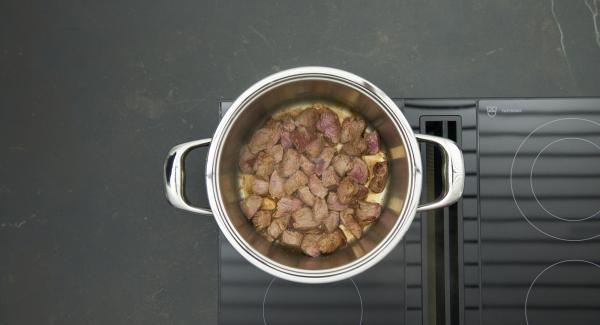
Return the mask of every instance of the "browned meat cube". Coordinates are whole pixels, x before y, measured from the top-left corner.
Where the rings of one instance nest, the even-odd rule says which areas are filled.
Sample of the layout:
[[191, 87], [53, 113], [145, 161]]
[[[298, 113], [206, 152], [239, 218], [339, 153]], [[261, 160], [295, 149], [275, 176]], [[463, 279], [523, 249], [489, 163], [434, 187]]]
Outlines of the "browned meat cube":
[[294, 130], [296, 126], [294, 121], [293, 117], [288, 114], [284, 115], [286, 116], [281, 117], [280, 122], [281, 120], [281, 127], [283, 131], [285, 131], [290, 132]]
[[296, 126], [302, 126], [308, 129], [313, 133], [317, 122], [319, 118], [319, 114], [317, 110], [315, 108], [311, 107], [311, 108], [304, 109], [295, 119]]
[[324, 145], [322, 137], [319, 135], [306, 146], [305, 151], [305, 152], [309, 157], [314, 158], [318, 156], [321, 152], [323, 148]]
[[270, 155], [273, 159], [275, 163], [278, 163], [282, 161], [283, 155], [284, 150], [282, 145], [280, 144], [278, 144], [266, 149], [266, 153]]
[[328, 254], [333, 252], [343, 245], [345, 241], [343, 234], [339, 230], [327, 234], [321, 235], [321, 236], [318, 242], [319, 251], [323, 254]]
[[260, 152], [258, 155], [254, 165], [255, 176], [265, 180], [268, 180], [274, 169], [275, 163], [273, 157], [268, 154], [264, 152]]
[[312, 257], [316, 257], [320, 255], [320, 251], [318, 243], [322, 235], [318, 234], [306, 234], [303, 239], [301, 243], [301, 250], [307, 255]]
[[270, 177], [269, 187], [269, 191], [270, 195], [274, 198], [279, 198], [283, 197], [284, 193], [284, 186], [285, 178], [282, 178], [277, 170], [274, 170]]
[[328, 209], [325, 199], [317, 197], [314, 204], [313, 209], [313, 218], [320, 223], [321, 222], [328, 217], [329, 212]]
[[240, 207], [244, 215], [249, 219], [253, 217], [260, 207], [262, 203], [262, 199], [260, 196], [256, 195], [250, 195], [240, 202]]
[[334, 166], [330, 166], [324, 170], [321, 177], [322, 183], [326, 188], [331, 189], [336, 188], [340, 182], [340, 178], [335, 171], [333, 167]]
[[343, 177], [346, 173], [352, 169], [353, 165], [353, 159], [349, 156], [345, 154], [337, 154], [332, 160], [331, 164], [334, 168], [337, 174], [341, 177]]
[[374, 220], [378, 218], [381, 213], [381, 207], [378, 203], [374, 203], [362, 201], [359, 201], [356, 213], [356, 217], [359, 222], [364, 223], [372, 222]]
[[321, 180], [315, 174], [311, 174], [309, 178], [308, 185], [309, 188], [312, 193], [313, 194], [318, 197], [323, 198], [327, 195], [328, 190], [323, 185]]
[[273, 128], [265, 127], [256, 131], [251, 138], [248, 144], [248, 148], [251, 153], [256, 154], [261, 151], [271, 147], [275, 145], [279, 141], [280, 135], [280, 128]]
[[299, 188], [307, 184], [308, 182], [308, 178], [302, 171], [298, 170], [293, 174], [285, 181], [284, 186], [284, 190], [287, 195], [291, 195], [292, 194]]
[[341, 224], [345, 226], [355, 238], [360, 239], [362, 235], [362, 228], [358, 223], [353, 217], [354, 211], [353, 209], [344, 209], [340, 214], [340, 220]]
[[307, 205], [312, 207], [313, 206], [315, 201], [315, 197], [307, 186], [300, 187], [297, 191], [298, 196], [302, 202], [303, 202]]
[[287, 227], [289, 222], [289, 218], [288, 216], [284, 216], [279, 218], [273, 219], [268, 229], [267, 230], [267, 234], [273, 238], [273, 239], [277, 239], [284, 231]]
[[300, 158], [300, 168], [306, 175], [310, 175], [314, 173], [315, 166], [316, 165], [303, 155], [301, 155]]
[[252, 222], [254, 226], [257, 230], [262, 230], [270, 226], [271, 220], [272, 212], [267, 210], [259, 210], [252, 218]]
[[266, 181], [258, 178], [257, 177], [253, 177], [252, 179], [252, 183], [251, 187], [252, 193], [259, 195], [265, 195], [269, 193], [269, 182]]
[[291, 138], [291, 132], [289, 131], [282, 131], [280, 135], [280, 143], [285, 151], [285, 149], [288, 149], [293, 147], [293, 144]]
[[315, 164], [315, 172], [317, 175], [321, 175], [324, 170], [330, 165], [332, 159], [336, 152], [336, 149], [331, 147], [324, 147], [321, 153], [317, 158], [313, 159], [313, 161]]
[[277, 218], [285, 215], [289, 215], [302, 207], [302, 201], [296, 198], [290, 197], [283, 197], [277, 202], [277, 206], [275, 216], [273, 217]]
[[256, 155], [250, 152], [246, 144], [241, 148], [240, 155], [239, 167], [242, 172], [242, 173], [246, 173], [248, 174], [253, 173], [254, 169], [254, 164], [256, 159]]
[[354, 198], [358, 190], [358, 188], [354, 181], [348, 177], [345, 177], [339, 184], [337, 191], [337, 198], [341, 204], [349, 204]]
[[349, 207], [348, 206], [348, 205], [340, 203], [338, 199], [337, 194], [336, 192], [330, 192], [327, 196], [327, 202], [329, 210], [337, 211], [341, 211]]
[[299, 209], [292, 213], [292, 221], [293, 221], [292, 225], [294, 229], [302, 231], [307, 230], [313, 229], [319, 226], [320, 222], [314, 219], [314, 215], [312, 211], [309, 207], [304, 207]]
[[281, 243], [285, 245], [293, 247], [300, 248], [304, 235], [300, 232], [290, 230], [286, 230], [282, 233], [281, 238]]
[[308, 129], [303, 126], [298, 126], [295, 130], [291, 132], [290, 137], [292, 143], [299, 153], [304, 153], [308, 145], [316, 138], [314, 133], [311, 133]]
[[367, 197], [369, 193], [369, 189], [363, 185], [357, 184], [357, 187], [358, 189], [354, 197], [355, 199], [359, 200], [363, 200]]
[[381, 193], [384, 189], [387, 181], [388, 169], [387, 162], [378, 162], [374, 164], [373, 169], [373, 177], [369, 184], [369, 189], [376, 193]]
[[360, 156], [365, 152], [367, 148], [367, 144], [365, 140], [361, 137], [358, 137], [346, 143], [342, 146], [342, 152], [352, 156]]
[[366, 125], [364, 120], [359, 117], [346, 117], [343, 121], [341, 128], [341, 134], [340, 139], [341, 143], [346, 143], [361, 137]]
[[368, 167], [364, 160], [359, 157], [354, 157], [353, 160], [353, 167], [347, 174], [351, 179], [360, 184], [365, 184], [367, 181], [369, 177]]
[[336, 113], [327, 108], [323, 108], [319, 110], [320, 114], [320, 117], [316, 125], [317, 129], [322, 132], [325, 136], [331, 143], [336, 144], [340, 141], [340, 134], [341, 128], [340, 124], [339, 119]]
[[325, 228], [328, 233], [332, 232], [338, 228], [339, 224], [339, 212], [335, 211], [329, 211], [328, 215], [329, 216], [322, 221], [322, 222]]
[[300, 161], [300, 154], [294, 149], [290, 148], [290, 149], [285, 150], [282, 161], [280, 164], [279, 173], [284, 177], [288, 177], [295, 173], [299, 169]]
[[364, 138], [366, 142], [367, 146], [366, 154], [371, 155], [377, 154], [378, 153], [380, 149], [379, 144], [379, 139], [378, 135], [376, 131], [372, 131], [374, 132], [366, 133], [364, 137]]

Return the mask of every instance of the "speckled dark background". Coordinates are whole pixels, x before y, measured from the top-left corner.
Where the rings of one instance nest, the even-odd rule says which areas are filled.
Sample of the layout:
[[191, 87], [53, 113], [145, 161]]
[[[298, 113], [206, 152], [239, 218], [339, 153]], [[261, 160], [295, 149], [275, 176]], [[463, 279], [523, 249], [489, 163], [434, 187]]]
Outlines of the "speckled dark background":
[[[211, 136], [218, 122], [217, 104], [220, 99], [233, 99], [252, 83], [273, 72], [302, 65], [322, 65], [342, 68], [367, 78], [393, 97], [486, 97], [587, 96], [600, 95], [600, 40], [594, 29], [593, 13], [600, 0], [555, 1], [427, 0], [366, 2], [274, 1], [256, 3], [248, 1], [3, 1], [0, 5], [0, 259], [0, 324], [215, 324], [217, 316], [217, 227], [212, 218], [176, 211], [165, 202], [162, 186], [162, 162], [170, 146], [189, 140]], [[202, 180], [205, 152], [191, 154], [189, 177], [197, 180], [189, 192], [198, 204], [207, 204]]]

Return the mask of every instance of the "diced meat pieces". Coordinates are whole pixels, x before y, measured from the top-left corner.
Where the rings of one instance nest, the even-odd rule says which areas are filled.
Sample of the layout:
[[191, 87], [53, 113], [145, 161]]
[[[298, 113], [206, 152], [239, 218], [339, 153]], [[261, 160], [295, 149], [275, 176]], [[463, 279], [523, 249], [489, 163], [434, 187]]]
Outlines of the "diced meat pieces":
[[256, 155], [250, 152], [247, 145], [243, 145], [241, 149], [240, 154], [239, 167], [243, 174], [244, 173], [251, 174], [254, 170], [254, 165], [256, 157]]
[[322, 235], [318, 241], [319, 251], [323, 254], [328, 254], [333, 252], [345, 243], [344, 235], [339, 231], [335, 231], [330, 233]]
[[346, 227], [355, 238], [360, 239], [362, 236], [362, 228], [358, 222], [353, 218], [354, 210], [352, 209], [346, 209], [341, 212], [340, 213], [340, 223]]
[[318, 197], [323, 198], [326, 196], [328, 191], [326, 187], [324, 187], [321, 180], [315, 174], [311, 174], [309, 178], [308, 185], [309, 188], [312, 193], [313, 194]]
[[295, 120], [296, 126], [302, 126], [312, 131], [314, 131], [317, 122], [319, 118], [319, 113], [315, 108], [311, 107], [304, 110], [297, 116], [296, 116]]
[[329, 213], [326, 201], [325, 199], [317, 197], [314, 204], [313, 209], [313, 218], [320, 223], [327, 218]]
[[346, 117], [341, 124], [337, 113], [322, 104], [315, 104], [294, 116], [287, 114], [267, 120], [263, 127], [254, 132], [248, 143], [241, 148], [239, 166], [241, 172], [248, 175], [242, 176], [244, 190], [251, 194], [240, 202], [241, 211], [269, 241], [277, 240], [283, 245], [298, 248], [305, 254], [312, 257], [332, 253], [345, 244], [346, 237], [362, 238], [362, 227], [378, 218], [382, 211], [381, 205], [365, 201], [371, 192], [380, 193], [384, 190], [388, 177], [388, 162], [377, 162], [370, 171], [362, 155], [374, 155], [380, 152], [380, 139], [377, 131], [365, 131], [366, 123], [360, 116]]
[[379, 143], [379, 139], [378, 135], [376, 131], [366, 133], [364, 137], [365, 140], [367, 145], [366, 154], [371, 155], [377, 154], [379, 152], [380, 148]]
[[304, 235], [300, 232], [295, 231], [291, 230], [286, 230], [282, 233], [281, 238], [281, 243], [285, 245], [293, 247], [300, 248]]
[[252, 218], [252, 222], [254, 226], [257, 230], [262, 230], [270, 226], [272, 213], [271, 211], [263, 210], [259, 210]]
[[253, 217], [260, 207], [262, 203], [262, 199], [260, 196], [256, 195], [251, 195], [241, 201], [240, 206], [241, 209], [244, 215], [249, 219]]
[[291, 138], [291, 132], [289, 131], [282, 131], [280, 137], [280, 143], [285, 151], [285, 149], [288, 149], [293, 147], [293, 144]]
[[359, 201], [358, 206], [356, 212], [356, 217], [359, 222], [363, 223], [367, 223], [372, 221], [378, 218], [381, 213], [381, 206], [377, 203], [367, 202], [363, 201]]
[[266, 153], [270, 155], [273, 159], [275, 163], [279, 163], [282, 159], [284, 150], [282, 145], [280, 144], [278, 144], [266, 149]]
[[291, 214], [301, 208], [303, 204], [299, 199], [292, 197], [283, 197], [277, 202], [277, 206], [275, 216], [273, 217], [277, 218], [282, 216]]
[[315, 168], [315, 164], [303, 155], [301, 155], [300, 160], [300, 168], [306, 175], [310, 175], [314, 173]]
[[358, 157], [354, 157], [353, 162], [353, 166], [351, 170], [347, 173], [348, 177], [360, 184], [365, 184], [367, 181], [369, 177], [368, 167], [365, 161]]
[[307, 186], [303, 186], [297, 190], [297, 194], [299, 199], [305, 204], [312, 207], [314, 205], [315, 201], [315, 197]]
[[256, 154], [261, 151], [271, 147], [275, 145], [279, 141], [280, 135], [280, 130], [277, 128], [273, 128], [265, 127], [256, 131], [252, 136], [248, 144], [248, 148], [251, 153]]
[[353, 165], [353, 158], [345, 154], [337, 154], [332, 160], [331, 164], [334, 168], [337, 174], [341, 177], [343, 177], [346, 173], [352, 169]]
[[337, 191], [337, 197], [340, 203], [347, 204], [351, 202], [358, 190], [358, 186], [348, 177], [345, 177], [339, 184]]
[[322, 235], [318, 234], [306, 234], [303, 239], [301, 243], [301, 250], [307, 255], [313, 257], [319, 256], [320, 255], [320, 251], [318, 243]]
[[270, 176], [274, 170], [275, 162], [272, 156], [264, 152], [260, 152], [257, 157], [254, 166], [255, 176], [265, 180], [269, 179]]
[[327, 232], [332, 232], [338, 228], [339, 224], [339, 212], [335, 211], [329, 211], [327, 218], [325, 218], [322, 222]]
[[321, 178], [323, 186], [329, 189], [332, 189], [337, 187], [340, 181], [340, 178], [335, 171], [333, 167], [334, 166], [330, 166], [324, 170], [322, 174]]
[[341, 211], [349, 207], [348, 206], [348, 205], [340, 203], [339, 201], [336, 192], [330, 192], [327, 196], [327, 202], [329, 210], [337, 211]]
[[251, 187], [252, 193], [259, 195], [265, 195], [269, 193], [269, 182], [266, 181], [255, 177], [253, 177]]
[[369, 184], [369, 189], [376, 193], [380, 193], [384, 190], [387, 180], [388, 171], [388, 167], [387, 162], [378, 162], [373, 165], [373, 177]]
[[308, 156], [312, 158], [314, 158], [318, 156], [321, 152], [324, 146], [322, 136], [318, 136], [313, 140], [305, 147], [305, 151]]
[[277, 239], [286, 229], [288, 225], [289, 221], [289, 217], [288, 216], [284, 216], [279, 218], [273, 219], [268, 229], [267, 230], [267, 234], [273, 238], [273, 239]]
[[285, 150], [282, 161], [280, 164], [279, 173], [284, 177], [288, 177], [295, 173], [299, 169], [300, 163], [300, 154], [294, 149], [290, 148], [290, 149]]
[[358, 117], [346, 117], [343, 121], [341, 128], [341, 132], [340, 141], [344, 144], [361, 137], [363, 132], [365, 128], [365, 122], [362, 118]]
[[284, 191], [287, 195], [291, 195], [292, 194], [299, 188], [307, 184], [308, 182], [308, 178], [302, 171], [298, 170], [293, 174], [285, 181], [284, 186]]
[[295, 130], [291, 132], [290, 137], [293, 145], [299, 153], [304, 153], [307, 147], [315, 138], [314, 133], [311, 133], [308, 129], [303, 126], [298, 126]]
[[292, 217], [293, 223], [292, 225], [294, 229], [303, 231], [304, 230], [308, 230], [313, 229], [319, 226], [320, 222], [315, 220], [313, 212], [311, 208], [307, 207], [302, 207], [292, 213]]
[[352, 156], [360, 156], [365, 152], [367, 148], [367, 144], [365, 140], [361, 137], [358, 137], [346, 143], [342, 146], [342, 152]]
[[274, 198], [281, 198], [284, 194], [284, 185], [285, 179], [280, 176], [278, 171], [276, 170], [271, 174], [270, 178], [269, 187], [269, 194]]
[[337, 114], [330, 110], [326, 108], [322, 108], [320, 111], [320, 117], [316, 125], [317, 129], [323, 133], [324, 135], [331, 143], [336, 144], [340, 141], [340, 134], [341, 128], [339, 120]]
[[332, 147], [324, 147], [320, 155], [312, 161], [315, 163], [315, 172], [317, 175], [321, 175], [324, 170], [330, 165], [332, 159], [336, 152], [336, 149]]

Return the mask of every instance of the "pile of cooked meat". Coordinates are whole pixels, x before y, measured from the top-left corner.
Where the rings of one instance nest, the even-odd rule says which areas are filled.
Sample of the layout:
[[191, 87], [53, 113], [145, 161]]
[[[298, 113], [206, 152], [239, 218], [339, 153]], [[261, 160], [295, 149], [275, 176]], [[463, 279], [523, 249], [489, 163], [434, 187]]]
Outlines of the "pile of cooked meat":
[[315, 104], [293, 115], [289, 113], [268, 120], [262, 128], [258, 129], [241, 149], [239, 167], [246, 180], [243, 185], [246, 194], [240, 204], [242, 212], [267, 239], [301, 251], [311, 257], [331, 253], [343, 246], [352, 237], [360, 240], [365, 227], [377, 219], [381, 212], [381, 204], [367, 201], [368, 193], [380, 193], [386, 188], [388, 168], [386, 160], [375, 162], [370, 169], [363, 156], [377, 155], [381, 152], [378, 134], [374, 131], [365, 131], [366, 123], [361, 117], [354, 115], [341, 119], [336, 112], [324, 105]]

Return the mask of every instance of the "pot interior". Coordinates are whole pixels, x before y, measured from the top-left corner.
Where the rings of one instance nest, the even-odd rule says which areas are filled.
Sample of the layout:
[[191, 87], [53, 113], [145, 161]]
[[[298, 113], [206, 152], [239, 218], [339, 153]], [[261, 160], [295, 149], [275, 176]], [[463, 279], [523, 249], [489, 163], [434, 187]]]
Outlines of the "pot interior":
[[[305, 77], [294, 79], [268, 86], [239, 107], [233, 107], [237, 113], [232, 120], [228, 131], [224, 136], [216, 175], [220, 189], [219, 197], [226, 212], [229, 222], [236, 230], [241, 244], [252, 248], [271, 262], [275, 262], [287, 267], [305, 270], [321, 270], [334, 268], [346, 265], [369, 254], [397, 228], [402, 222], [401, 218], [406, 197], [409, 190], [409, 163], [406, 152], [406, 147], [399, 129], [394, 120], [371, 96], [341, 80], [318, 77]], [[383, 147], [387, 148], [386, 154], [389, 166], [389, 181], [381, 215], [378, 220], [371, 225], [362, 238], [329, 255], [313, 258], [270, 242], [257, 232], [253, 226], [242, 213], [239, 206], [240, 199], [238, 178], [239, 174], [238, 164], [240, 147], [248, 141], [253, 132], [278, 110], [315, 102], [333, 103], [360, 115], [379, 133]]]

